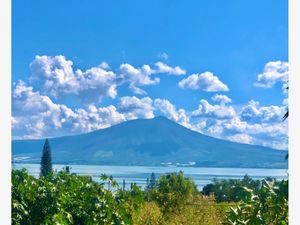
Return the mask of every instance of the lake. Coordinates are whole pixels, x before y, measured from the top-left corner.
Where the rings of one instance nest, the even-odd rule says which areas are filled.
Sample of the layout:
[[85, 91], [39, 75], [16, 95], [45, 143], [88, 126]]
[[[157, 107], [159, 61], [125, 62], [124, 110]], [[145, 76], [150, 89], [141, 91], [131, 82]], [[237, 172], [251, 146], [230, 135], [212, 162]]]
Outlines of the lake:
[[[127, 187], [125, 188], [130, 188], [130, 183], [135, 182], [141, 187], [145, 187], [147, 178], [150, 178], [152, 172], [154, 172], [157, 179], [161, 175], [166, 173], [183, 171], [185, 176], [189, 177], [194, 180], [199, 190], [202, 190], [203, 186], [211, 182], [213, 178], [224, 179], [239, 179], [243, 178], [245, 174], [249, 175], [252, 179], [262, 179], [268, 177], [272, 177], [278, 179], [278, 180], [287, 179], [288, 174], [286, 169], [270, 169], [238, 168], [216, 168], [194, 167], [160, 167], [138, 166], [112, 166], [90, 165], [69, 165], [71, 169], [71, 173], [75, 173], [79, 175], [87, 175], [92, 176], [93, 180], [100, 182], [100, 174], [112, 175], [121, 187], [124, 179]], [[31, 175], [38, 177], [40, 168], [40, 164], [26, 164], [16, 163], [12, 165], [14, 169], [19, 169], [26, 168]], [[53, 169], [58, 171], [62, 169], [65, 165], [54, 164]]]

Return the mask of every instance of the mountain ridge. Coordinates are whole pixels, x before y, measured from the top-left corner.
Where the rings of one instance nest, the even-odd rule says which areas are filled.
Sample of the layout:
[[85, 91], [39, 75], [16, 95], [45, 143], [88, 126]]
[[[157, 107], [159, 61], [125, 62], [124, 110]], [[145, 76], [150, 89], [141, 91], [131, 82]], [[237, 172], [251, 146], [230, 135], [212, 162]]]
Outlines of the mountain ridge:
[[[128, 121], [103, 129], [98, 130], [83, 134], [53, 138], [49, 138], [50, 144], [52, 148], [53, 162], [58, 163], [89, 164], [116, 165], [146, 165], [153, 166], [170, 164], [175, 165], [188, 165], [212, 167], [238, 167], [279, 168], [287, 168], [287, 162], [283, 159], [287, 151], [283, 150], [275, 150], [267, 147], [237, 143], [211, 137], [189, 129], [178, 124], [164, 117], [156, 117], [152, 119], [139, 119]], [[38, 163], [44, 139], [38, 140], [12, 140], [12, 151], [14, 161]]]

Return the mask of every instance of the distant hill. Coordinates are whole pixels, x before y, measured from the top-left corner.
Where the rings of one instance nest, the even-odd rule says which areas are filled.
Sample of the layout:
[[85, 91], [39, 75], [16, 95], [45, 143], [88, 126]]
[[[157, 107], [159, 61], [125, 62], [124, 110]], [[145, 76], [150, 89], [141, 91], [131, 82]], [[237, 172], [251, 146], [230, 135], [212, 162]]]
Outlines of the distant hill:
[[[210, 137], [188, 129], [178, 124], [163, 117], [157, 117], [153, 119], [140, 119], [129, 121], [104, 129], [79, 135], [54, 138], [49, 139], [52, 150], [53, 163], [86, 164], [117, 165], [143, 165], [148, 166], [173, 165], [205, 167], [229, 167], [262, 168], [287, 168], [287, 163], [285, 157], [287, 151], [270, 149], [266, 147], [236, 143]], [[18, 140], [12, 141], [12, 152], [14, 162], [24, 162], [39, 163], [44, 140]]]

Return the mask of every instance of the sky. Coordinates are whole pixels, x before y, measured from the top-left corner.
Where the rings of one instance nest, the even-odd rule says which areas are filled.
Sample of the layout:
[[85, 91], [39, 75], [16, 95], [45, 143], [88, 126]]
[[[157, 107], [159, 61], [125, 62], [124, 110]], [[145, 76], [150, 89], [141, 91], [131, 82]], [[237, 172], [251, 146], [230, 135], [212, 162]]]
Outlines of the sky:
[[77, 134], [105, 128], [126, 121], [139, 118], [151, 118], [162, 115], [186, 127], [204, 134], [227, 140], [250, 144], [262, 145], [278, 149], [287, 149], [287, 121], [282, 122], [282, 117], [287, 109], [287, 93], [286, 88], [288, 76], [288, 0], [231, 0], [147, 1], [135, 0], [124, 1], [72, 0], [61, 1], [13, 0], [12, 5], [12, 131], [13, 139], [32, 139]]

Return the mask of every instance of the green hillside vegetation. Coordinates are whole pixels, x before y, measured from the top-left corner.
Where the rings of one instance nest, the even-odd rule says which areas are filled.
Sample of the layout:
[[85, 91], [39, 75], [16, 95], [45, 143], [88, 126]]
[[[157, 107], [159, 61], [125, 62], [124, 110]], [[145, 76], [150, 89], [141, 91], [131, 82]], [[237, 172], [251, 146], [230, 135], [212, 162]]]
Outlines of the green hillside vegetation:
[[[26, 170], [12, 170], [12, 225], [37, 225], [58, 224], [65, 225], [70, 224], [83, 225], [132, 224], [139, 225], [175, 225], [183, 224], [194, 225], [239, 224], [282, 225], [287, 224], [288, 219], [287, 208], [288, 203], [287, 196], [287, 181], [276, 182], [272, 181], [263, 181], [252, 187], [242, 187], [240, 192], [234, 191], [241, 199], [224, 199], [208, 195], [206, 191], [201, 192], [197, 190], [195, 183], [181, 172], [177, 173], [165, 174], [155, 181], [155, 176], [151, 176], [147, 187], [143, 190], [134, 183], [128, 191], [118, 187], [113, 178], [104, 175], [100, 176], [105, 181], [110, 183], [109, 189], [104, 187], [104, 183], [100, 184], [92, 181], [87, 177], [70, 174], [69, 169], [38, 178], [29, 175]], [[213, 182], [213, 187], [224, 187], [226, 182], [222, 180], [222, 186], [217, 182]], [[227, 181], [230, 186], [232, 181]], [[248, 182], [253, 179], [247, 178]], [[216, 194], [217, 197], [222, 191]]]

